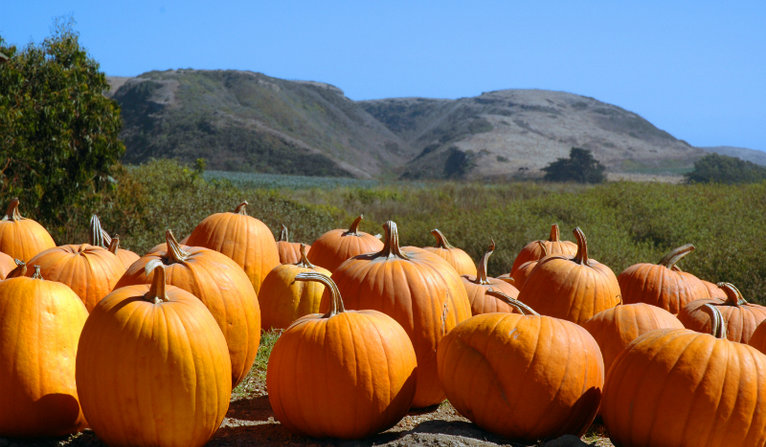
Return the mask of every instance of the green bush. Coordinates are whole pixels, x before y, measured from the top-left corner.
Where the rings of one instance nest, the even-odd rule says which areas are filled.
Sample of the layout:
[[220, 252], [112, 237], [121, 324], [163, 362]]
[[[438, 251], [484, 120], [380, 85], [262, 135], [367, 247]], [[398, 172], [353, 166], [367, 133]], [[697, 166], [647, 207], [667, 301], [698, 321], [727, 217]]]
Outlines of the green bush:
[[766, 167], [760, 166], [754, 163], [737, 158], [713, 153], [702, 158], [694, 163], [694, 169], [685, 175], [686, 183], [720, 183], [727, 184], [760, 182], [766, 179]]

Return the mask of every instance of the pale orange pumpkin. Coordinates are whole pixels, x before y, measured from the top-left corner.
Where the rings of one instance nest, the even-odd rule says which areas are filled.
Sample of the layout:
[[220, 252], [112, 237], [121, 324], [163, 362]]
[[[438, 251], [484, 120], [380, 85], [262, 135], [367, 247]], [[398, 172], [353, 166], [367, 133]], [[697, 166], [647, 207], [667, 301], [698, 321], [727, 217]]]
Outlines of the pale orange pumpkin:
[[520, 251], [515, 259], [510, 272], [511, 276], [514, 276], [515, 270], [524, 263], [533, 260], [538, 260], [543, 256], [543, 252], [540, 247], [541, 242], [546, 248], [548, 254], [574, 255], [577, 251], [578, 247], [573, 241], [561, 240], [559, 236], [560, 232], [557, 224], [552, 224], [550, 232], [549, 239], [529, 242]]
[[541, 259], [548, 255], [548, 249], [543, 241], [536, 241], [540, 248], [541, 253], [539, 259], [531, 259], [518, 266], [513, 272], [512, 277], [514, 281], [513, 284], [519, 289], [521, 289], [534, 268], [536, 267], [540, 259]]
[[0, 251], [7, 254], [13, 258], [26, 262], [42, 251], [56, 246], [54, 240], [45, 228], [35, 220], [22, 217], [18, 209], [19, 205], [19, 198], [13, 198], [10, 203], [5, 215], [0, 222]]
[[460, 276], [467, 293], [473, 315], [490, 312], [510, 312], [514, 309], [507, 302], [488, 293], [491, 290], [499, 291], [513, 298], [517, 297], [519, 293], [518, 289], [509, 283], [497, 278], [492, 278], [487, 276], [487, 268], [488, 260], [495, 249], [494, 239], [483, 256], [478, 269], [477, 275], [473, 276], [465, 275]]
[[[283, 223], [281, 226], [281, 232], [279, 240], [276, 242], [280, 261], [280, 264], [295, 264], [301, 261], [301, 243], [289, 241], [289, 234], [288, 229]], [[310, 250], [311, 245], [306, 245], [306, 252]]]
[[436, 238], [436, 245], [422, 248], [441, 257], [451, 264], [460, 275], [476, 276], [478, 270], [472, 258], [463, 250], [457, 247], [453, 246], [439, 229], [432, 229], [431, 234]]
[[359, 225], [364, 215], [359, 215], [352, 223], [348, 229], [334, 229], [326, 232], [318, 237], [311, 245], [311, 249], [308, 254], [308, 259], [311, 263], [325, 268], [332, 272], [344, 261], [356, 255], [377, 252], [384, 246], [383, 242], [373, 235], [359, 230]]

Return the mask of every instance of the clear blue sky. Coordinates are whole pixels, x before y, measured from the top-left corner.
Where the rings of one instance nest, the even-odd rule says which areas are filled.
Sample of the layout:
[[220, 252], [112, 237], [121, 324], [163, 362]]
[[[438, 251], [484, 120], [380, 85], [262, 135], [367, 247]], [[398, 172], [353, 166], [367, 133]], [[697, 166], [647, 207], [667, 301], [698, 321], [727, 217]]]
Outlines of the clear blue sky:
[[351, 100], [411, 96], [447, 98], [472, 97], [486, 91], [511, 88], [534, 88], [560, 90], [589, 96], [633, 111], [675, 136], [698, 146], [727, 145], [766, 150], [766, 1], [509, 1], [271, 1], [163, 1], [7, 0], [0, 18], [0, 35], [11, 44], [39, 43], [50, 34], [55, 17], [73, 17], [82, 44], [108, 75], [134, 76], [147, 71], [180, 68], [250, 70], [285, 79], [322, 81], [338, 86]]

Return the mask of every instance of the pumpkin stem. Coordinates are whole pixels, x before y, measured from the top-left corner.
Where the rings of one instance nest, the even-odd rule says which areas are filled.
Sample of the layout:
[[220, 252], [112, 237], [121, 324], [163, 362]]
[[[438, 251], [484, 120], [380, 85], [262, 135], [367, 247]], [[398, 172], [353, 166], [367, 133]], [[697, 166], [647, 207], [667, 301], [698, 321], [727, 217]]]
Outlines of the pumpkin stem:
[[96, 214], [92, 214], [89, 225], [90, 234], [89, 235], [89, 241], [90, 245], [98, 246], [104, 248], [108, 248], [111, 242], [111, 238], [107, 232], [103, 229], [100, 220]]
[[676, 248], [672, 250], [661, 259], [658, 264], [666, 267], [667, 268], [672, 269], [679, 260], [691, 252], [695, 250], [694, 244], [687, 244]]
[[530, 315], [539, 316], [541, 315], [526, 304], [518, 300], [513, 298], [506, 294], [500, 291], [489, 288], [486, 292], [487, 295], [493, 296], [500, 299], [510, 305], [517, 310], [523, 315]]
[[119, 249], [120, 239], [119, 235], [115, 234], [111, 239], [111, 242], [110, 242], [107, 250], [116, 255]]
[[308, 260], [307, 255], [307, 248], [306, 244], [302, 243], [300, 245], [300, 252], [301, 258], [295, 265], [299, 267], [304, 268], [315, 269], [316, 267]]
[[148, 292], [144, 296], [145, 299], [156, 304], [169, 301], [166, 291], [166, 277], [165, 268], [161, 260], [157, 259], [153, 259], [145, 265], [145, 273], [148, 277], [153, 272], [151, 285]]
[[190, 255], [190, 253], [182, 249], [180, 245], [170, 229], [167, 229], [165, 234], [166, 238], [167, 251], [164, 260], [167, 264], [178, 263], [184, 264], [187, 260]]
[[434, 229], [430, 232], [436, 239], [436, 247], [446, 249], [451, 249], [455, 247], [450, 243], [439, 229]]
[[18, 259], [14, 259], [16, 266], [11, 272], [9, 272], [5, 279], [7, 279], [26, 276], [27, 266], [25, 262]]
[[242, 201], [235, 209], [233, 212], [237, 214], [246, 215], [248, 215], [246, 209], [247, 204], [248, 206], [248, 201]]
[[717, 338], [722, 339], [726, 339], [727, 335], [726, 326], [726, 322], [719, 310], [715, 306], [710, 303], [705, 303], [702, 307], [708, 310], [711, 314], [711, 334]]
[[549, 239], [550, 242], [556, 242], [560, 241], [560, 232], [559, 227], [557, 224], [553, 224], [551, 228]]
[[302, 272], [295, 276], [295, 280], [300, 281], [315, 281], [321, 283], [330, 290], [331, 295], [330, 308], [326, 314], [324, 314], [322, 318], [329, 318], [339, 313], [345, 312], [343, 301], [339, 289], [333, 280], [328, 276], [324, 274], [316, 272]]
[[491, 239], [491, 242], [487, 250], [482, 257], [481, 261], [478, 266], [478, 269], [475, 284], [487, 285], [490, 284], [488, 280], [487, 274], [488, 266], [488, 259], [495, 249], [495, 243], [493, 239]]
[[363, 214], [360, 214], [352, 223], [349, 228], [343, 235], [352, 235], [359, 236], [358, 231], [358, 229], [359, 225], [363, 218]]
[[40, 265], [34, 265], [34, 272], [32, 276], [33, 279], [43, 279], [41, 272], [41, 268]]
[[718, 282], [717, 286], [723, 289], [727, 296], [727, 297], [724, 303], [726, 305], [736, 306], [740, 306], [748, 304], [748, 303], [744, 298], [739, 290], [732, 283], [726, 282]]
[[541, 250], [542, 254], [539, 259], [541, 259], [549, 254], [548, 251], [547, 245], [542, 241], [541, 240], [537, 240], [538, 244]]
[[289, 237], [288, 228], [283, 224], [281, 224], [281, 232], [279, 241], [289, 242]]
[[400, 247], [398, 231], [396, 223], [389, 220], [384, 223], [383, 226], [385, 233], [383, 249], [376, 256], [383, 256], [390, 258], [398, 257], [406, 260], [410, 259], [401, 251]]
[[18, 209], [19, 201], [18, 197], [12, 199], [7, 208], [5, 215], [2, 220], [5, 221], [17, 221], [23, 219]]
[[589, 261], [587, 249], [587, 241], [585, 235], [579, 227], [576, 227], [573, 232], [577, 241], [578, 249], [576, 254], [573, 260], [580, 264], [588, 265]]

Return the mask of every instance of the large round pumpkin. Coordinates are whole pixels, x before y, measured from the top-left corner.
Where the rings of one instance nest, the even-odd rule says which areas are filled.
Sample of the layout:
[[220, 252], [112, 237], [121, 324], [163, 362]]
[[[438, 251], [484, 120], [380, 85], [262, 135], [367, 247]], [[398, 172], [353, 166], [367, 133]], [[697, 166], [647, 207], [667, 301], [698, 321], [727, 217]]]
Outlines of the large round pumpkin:
[[[422, 249], [412, 247], [405, 250], [399, 244], [398, 231], [395, 222], [387, 221], [383, 226], [385, 233], [384, 239], [385, 245], [380, 252], [356, 256], [346, 261], [334, 271], [332, 277], [343, 295], [347, 309], [376, 309], [389, 315], [402, 325], [412, 341], [417, 357], [417, 389], [413, 403], [413, 407], [424, 407], [442, 402], [444, 395], [436, 374], [436, 350], [441, 339], [460, 322], [471, 316], [470, 304], [465, 290], [456, 271], [443, 259]], [[325, 297], [330, 293], [326, 289]]]
[[146, 266], [155, 261], [159, 261], [164, 265], [167, 284], [180, 287], [200, 299], [210, 311], [218, 324], [227, 342], [231, 362], [232, 380], [232, 387], [236, 386], [249, 372], [255, 359], [260, 342], [261, 324], [259, 300], [247, 276], [239, 265], [223, 254], [203, 247], [181, 246], [176, 240], [172, 232], [166, 230], [166, 246], [161, 250], [150, 252], [135, 262], [119, 280], [115, 288], [138, 284], [151, 284], [152, 275], [146, 272]]
[[75, 360], [79, 337], [88, 315], [87, 310], [77, 295], [63, 283], [43, 279], [37, 270], [31, 278], [25, 276], [13, 277], [0, 282], [0, 437], [29, 437], [58, 436], [79, 431], [87, 424], [80, 408], [75, 380]]
[[604, 366], [597, 343], [585, 329], [571, 322], [553, 317], [510, 313], [488, 313], [474, 316], [458, 325], [447, 334], [438, 347], [437, 357], [439, 378], [450, 402], [460, 413], [482, 428], [510, 439], [532, 442], [568, 434], [582, 435], [594, 420], [599, 405], [604, 378]]
[[13, 258], [27, 262], [38, 253], [42, 251], [56, 246], [54, 240], [45, 228], [36, 221], [32, 219], [22, 217], [18, 209], [19, 203], [19, 199], [15, 198], [11, 200], [4, 217], [0, 221], [0, 252], [6, 253]]
[[[289, 232], [287, 227], [282, 223], [280, 238], [276, 243], [280, 262], [280, 264], [295, 264], [301, 261], [301, 245], [305, 245], [298, 242], [289, 242]], [[306, 245], [306, 251], [310, 251], [310, 245]]]
[[643, 302], [657, 306], [676, 314], [688, 303], [696, 299], [708, 298], [710, 293], [702, 281], [693, 275], [674, 269], [675, 264], [694, 250], [694, 246], [689, 243], [672, 250], [662, 258], [658, 264], [640, 263], [629, 266], [618, 275], [618, 280], [622, 293], [624, 303], [632, 303]]
[[93, 309], [82, 331], [76, 361], [76, 379], [83, 412], [95, 434], [107, 445], [201, 446], [213, 436], [227, 412], [231, 393], [231, 369], [226, 341], [214, 318], [199, 299], [185, 290], [165, 284], [164, 267], [157, 261], [151, 285], [134, 285], [116, 289]]
[[308, 254], [308, 259], [311, 263], [325, 268], [332, 272], [344, 261], [357, 255], [380, 251], [384, 244], [375, 236], [359, 230], [359, 225], [364, 216], [359, 215], [352, 223], [348, 229], [334, 229], [321, 234], [311, 245], [311, 249]]
[[578, 323], [582, 323], [601, 311], [615, 306], [621, 302], [619, 285], [616, 277], [611, 269], [588, 256], [587, 243], [585, 236], [579, 228], [575, 228], [574, 233], [578, 243], [578, 252], [573, 256], [551, 254], [540, 260], [523, 285], [518, 296], [519, 300], [529, 305], [542, 314], [565, 319]]
[[488, 260], [495, 249], [495, 244], [493, 240], [488, 249], [483, 256], [478, 268], [478, 273], [474, 276], [464, 275], [460, 276], [467, 293], [473, 315], [490, 312], [509, 312], [513, 311], [512, 307], [504, 300], [488, 293], [491, 290], [499, 291], [513, 298], [517, 297], [519, 292], [516, 287], [505, 281], [487, 276], [487, 268]]
[[[601, 414], [614, 445], [624, 446], [675, 446], [761, 446], [766, 444], [766, 380], [766, 357], [751, 346], [727, 340], [725, 336], [725, 325], [719, 314], [715, 319], [720, 329], [715, 336], [686, 329], [662, 329], [648, 332], [634, 340], [616, 359], [607, 377], [602, 401]], [[708, 310], [717, 313], [714, 306], [706, 305]]]
[[205, 218], [193, 229], [186, 241], [186, 245], [206, 247], [221, 252], [229, 257], [242, 267], [250, 279], [256, 294], [260, 289], [261, 283], [270, 270], [279, 264], [279, 258], [274, 237], [269, 228], [260, 220], [248, 215], [246, 211], [247, 201], [242, 201], [233, 212], [216, 213]]
[[441, 257], [451, 264], [460, 275], [477, 276], [477, 267], [471, 257], [463, 250], [457, 247], [453, 246], [439, 229], [432, 229], [431, 234], [436, 238], [436, 246], [431, 246], [423, 247], [424, 249]]
[[305, 315], [319, 313], [324, 287], [322, 283], [315, 281], [306, 282], [294, 280], [298, 274], [306, 272], [314, 272], [331, 275], [330, 270], [311, 264], [306, 257], [306, 246], [301, 243], [301, 259], [295, 264], [283, 264], [276, 267], [267, 275], [262, 284], [259, 300], [261, 311], [262, 326], [264, 330], [275, 329], [285, 329], [298, 318]]
[[517, 268], [526, 262], [542, 258], [545, 254], [540, 245], [541, 243], [546, 250], [547, 254], [559, 254], [567, 256], [574, 255], [577, 251], [578, 247], [574, 242], [560, 239], [560, 231], [557, 224], [552, 224], [550, 232], [549, 239], [532, 241], [526, 244], [517, 255], [511, 268], [510, 273], [513, 277]]
[[270, 354], [266, 376], [269, 402], [277, 419], [289, 430], [319, 438], [359, 439], [389, 428], [401, 419], [409, 410], [415, 391], [416, 356], [411, 341], [402, 327], [389, 316], [374, 310], [345, 311], [340, 293], [328, 276], [319, 273], [303, 272], [295, 276], [296, 281], [321, 281], [331, 294], [330, 310], [325, 314], [311, 314], [299, 318], [280, 335]]
[[[30, 259], [29, 265], [39, 265], [42, 276], [47, 279], [61, 282], [69, 286], [82, 300], [88, 310], [92, 310], [99, 301], [112, 291], [117, 282], [125, 270], [124, 265], [114, 254], [103, 248], [89, 244], [69, 244], [47, 249]], [[29, 270], [28, 275], [33, 274]]]

